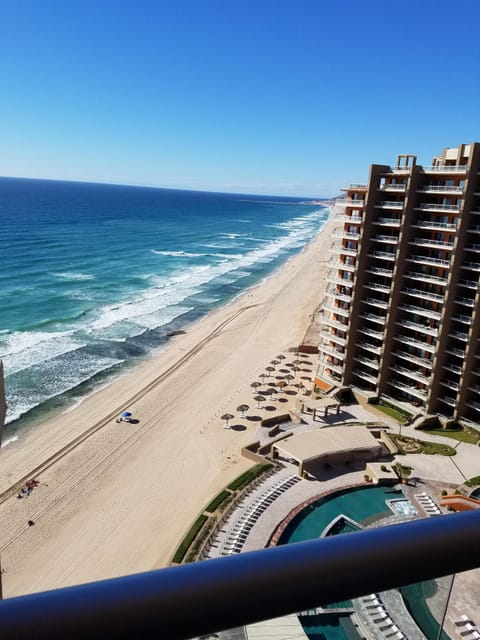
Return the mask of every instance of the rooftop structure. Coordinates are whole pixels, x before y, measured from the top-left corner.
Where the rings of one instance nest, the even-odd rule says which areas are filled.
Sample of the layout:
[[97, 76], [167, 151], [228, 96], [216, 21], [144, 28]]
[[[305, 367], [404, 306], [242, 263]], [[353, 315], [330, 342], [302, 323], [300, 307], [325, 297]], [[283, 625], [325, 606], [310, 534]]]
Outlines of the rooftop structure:
[[444, 149], [427, 168], [418, 164], [414, 155], [399, 155], [394, 166], [371, 165], [368, 185], [350, 185], [346, 190], [346, 197], [339, 201], [344, 208], [338, 219], [331, 251], [330, 270], [321, 333], [319, 378], [331, 383], [351, 385], [372, 397], [392, 398], [426, 413], [439, 415], [445, 418], [480, 423], [480, 322], [478, 310], [480, 263], [480, 143], [472, 143]]

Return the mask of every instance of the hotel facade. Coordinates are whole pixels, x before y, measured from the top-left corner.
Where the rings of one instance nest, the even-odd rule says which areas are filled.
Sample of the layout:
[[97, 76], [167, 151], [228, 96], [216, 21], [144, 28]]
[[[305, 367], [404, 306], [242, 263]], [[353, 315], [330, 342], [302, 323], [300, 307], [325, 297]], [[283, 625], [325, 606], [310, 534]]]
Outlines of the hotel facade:
[[437, 414], [445, 419], [480, 423], [480, 318], [479, 314], [480, 262], [480, 143], [473, 143], [445, 149], [428, 168], [417, 164], [415, 155], [398, 155], [395, 166], [371, 165], [368, 185], [350, 185], [346, 190], [346, 197], [336, 202], [343, 207], [334, 233], [327, 284], [327, 297], [323, 306], [318, 377], [329, 383], [349, 385], [370, 397], [383, 398], [406, 404], [418, 412]]

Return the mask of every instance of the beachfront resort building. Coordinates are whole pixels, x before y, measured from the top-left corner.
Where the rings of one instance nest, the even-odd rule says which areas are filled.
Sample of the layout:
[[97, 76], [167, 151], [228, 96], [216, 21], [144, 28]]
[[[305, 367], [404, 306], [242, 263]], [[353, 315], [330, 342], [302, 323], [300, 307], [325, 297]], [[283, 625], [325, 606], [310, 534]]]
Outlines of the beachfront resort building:
[[442, 416], [447, 419], [480, 423], [480, 143], [473, 143], [445, 149], [428, 168], [417, 164], [416, 155], [399, 155], [394, 166], [371, 165], [368, 185], [350, 185], [346, 190], [346, 197], [337, 201], [343, 207], [334, 236], [331, 252], [326, 301], [323, 308], [318, 378], [329, 383], [350, 385], [368, 395], [406, 403], [417, 411]]

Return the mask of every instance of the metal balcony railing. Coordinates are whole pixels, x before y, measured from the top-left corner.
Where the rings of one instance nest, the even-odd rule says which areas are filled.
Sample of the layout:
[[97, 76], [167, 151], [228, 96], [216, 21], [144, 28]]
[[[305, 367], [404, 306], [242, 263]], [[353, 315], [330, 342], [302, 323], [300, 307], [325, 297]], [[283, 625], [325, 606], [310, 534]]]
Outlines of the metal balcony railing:
[[82, 638], [107, 640], [120, 638], [184, 640], [320, 606], [480, 567], [480, 546], [477, 539], [480, 526], [480, 510], [431, 518], [425, 518], [402, 524], [368, 529], [360, 532], [283, 546], [156, 571], [4, 600], [0, 602], [0, 624], [2, 640], [67, 638], [71, 640]]

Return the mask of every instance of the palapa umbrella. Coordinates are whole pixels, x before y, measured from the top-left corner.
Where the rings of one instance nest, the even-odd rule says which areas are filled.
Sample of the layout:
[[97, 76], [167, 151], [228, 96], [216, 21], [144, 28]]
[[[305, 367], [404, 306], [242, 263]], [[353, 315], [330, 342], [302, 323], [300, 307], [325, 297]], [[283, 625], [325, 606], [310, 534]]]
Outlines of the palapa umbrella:
[[285, 360], [286, 358], [286, 356], [282, 354], [280, 354], [275, 357], [279, 360]]
[[237, 411], [239, 411], [243, 414], [242, 415], [241, 417], [244, 418], [245, 416], [245, 412], [249, 410], [249, 405], [243, 404], [242, 404], [237, 407]]
[[267, 365], [266, 370], [268, 373], [268, 377], [270, 377], [271, 373], [271, 372], [275, 371], [275, 367], [271, 366], [268, 366]]
[[259, 375], [260, 379], [261, 377], [264, 383], [265, 378], [268, 377], [268, 374], [264, 373], [262, 373]]
[[271, 363], [274, 367], [275, 369], [276, 365], [280, 364], [280, 360], [276, 359], [275, 359], [271, 361]]
[[225, 429], [229, 429], [230, 428], [228, 425], [228, 421], [234, 418], [234, 415], [227, 413], [222, 416], [221, 415], [221, 419], [226, 421], [226, 423], [224, 427]]
[[257, 409], [259, 409], [261, 408], [260, 403], [265, 401], [266, 398], [265, 397], [261, 395], [258, 395], [253, 398], [257, 401]]
[[283, 380], [277, 383], [279, 384], [277, 386], [282, 390], [287, 386], [287, 382], [286, 382]]
[[261, 383], [256, 381], [257, 382], [253, 382], [249, 385], [254, 389], [254, 393], [256, 392], [257, 388], [261, 386]]

